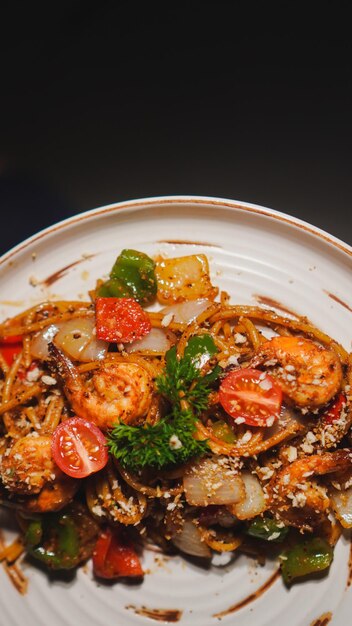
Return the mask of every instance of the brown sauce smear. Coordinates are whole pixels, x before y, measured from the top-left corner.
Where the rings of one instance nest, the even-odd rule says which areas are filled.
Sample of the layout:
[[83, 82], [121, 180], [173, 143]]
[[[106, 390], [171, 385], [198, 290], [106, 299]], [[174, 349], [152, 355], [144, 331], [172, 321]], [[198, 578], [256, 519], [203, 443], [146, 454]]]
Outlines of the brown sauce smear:
[[276, 300], [269, 297], [258, 294], [253, 294], [253, 296], [257, 301], [260, 304], [266, 305], [270, 307], [274, 308], [280, 311], [288, 314], [296, 318], [302, 317], [294, 311], [290, 309]]
[[327, 624], [331, 621], [332, 617], [332, 613], [330, 612], [326, 612], [328, 613], [325, 613], [320, 617], [312, 622], [310, 625], [311, 626], [327, 626]]
[[69, 272], [72, 268], [89, 259], [94, 258], [94, 254], [88, 255], [66, 266], [55, 272], [39, 283], [45, 287], [48, 287], [55, 283]]
[[352, 308], [346, 303], [337, 296], [325, 290], [323, 291], [333, 300], [351, 312], [352, 312]]
[[262, 595], [273, 585], [280, 576], [280, 570], [277, 570], [261, 587], [251, 594], [239, 602], [225, 610], [220, 612], [213, 615], [214, 618], [221, 618], [242, 608], [243, 608], [260, 597]]
[[148, 608], [144, 606], [140, 607], [136, 607], [132, 605], [129, 605], [124, 608], [132, 610], [137, 614], [160, 622], [176, 623], [181, 619], [183, 611], [176, 609], [154, 609]]
[[215, 244], [207, 242], [198, 241], [182, 240], [174, 239], [176, 240], [158, 240], [157, 243], [165, 243], [175, 245], [194, 245], [212, 247], [221, 248], [222, 246]]

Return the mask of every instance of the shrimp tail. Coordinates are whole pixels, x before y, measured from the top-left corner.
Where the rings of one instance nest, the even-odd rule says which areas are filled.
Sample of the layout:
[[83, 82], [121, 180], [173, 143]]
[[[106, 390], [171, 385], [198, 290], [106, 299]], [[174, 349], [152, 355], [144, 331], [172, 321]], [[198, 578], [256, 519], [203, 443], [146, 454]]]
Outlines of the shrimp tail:
[[81, 388], [82, 384], [77, 369], [69, 358], [65, 355], [66, 354], [51, 341], [48, 345], [48, 352], [51, 359], [50, 364], [64, 382], [72, 392]]

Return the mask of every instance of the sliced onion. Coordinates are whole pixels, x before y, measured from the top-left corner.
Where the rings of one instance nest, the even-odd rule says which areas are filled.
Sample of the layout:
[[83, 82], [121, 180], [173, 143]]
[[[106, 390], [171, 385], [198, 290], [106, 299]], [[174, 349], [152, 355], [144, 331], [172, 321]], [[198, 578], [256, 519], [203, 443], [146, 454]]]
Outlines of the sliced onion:
[[56, 345], [62, 349], [74, 359], [78, 359], [94, 336], [93, 333], [95, 326], [94, 320], [87, 318], [75, 318], [77, 319], [72, 319], [62, 324], [55, 338]]
[[347, 489], [343, 490], [339, 490], [332, 488], [330, 492], [331, 500], [332, 507], [338, 520], [344, 528], [352, 528], [352, 486]]
[[187, 502], [194, 506], [206, 506], [212, 504], [225, 505], [238, 503], [244, 499], [245, 495], [245, 490], [244, 483], [241, 477], [237, 472], [234, 460], [228, 457], [222, 456], [202, 459], [200, 462], [190, 468], [185, 474], [183, 482]]
[[229, 507], [216, 505], [211, 505], [202, 508], [199, 514], [199, 525], [207, 528], [213, 525], [218, 525], [224, 528], [232, 528], [233, 526], [238, 524], [237, 518], [230, 512]]
[[185, 553], [193, 556], [205, 558], [211, 558], [211, 551], [202, 539], [200, 532], [193, 522], [190, 520], [185, 520], [182, 531], [176, 535], [172, 540], [175, 546]]
[[55, 337], [55, 344], [66, 352], [73, 359], [78, 361], [85, 362], [104, 358], [108, 349], [108, 343], [96, 338], [95, 331], [95, 319], [82, 317], [69, 320], [65, 322], [50, 326], [34, 336], [31, 343], [31, 353], [33, 357], [43, 359], [48, 358], [48, 345]]
[[175, 343], [177, 339], [175, 335], [172, 331], [164, 330], [157, 328], [153, 328], [146, 336], [127, 345], [125, 347], [126, 352], [131, 353], [138, 351], [145, 350], [161, 353], [165, 352]]
[[78, 361], [84, 362], [88, 362], [96, 360], [100, 360], [104, 359], [107, 353], [108, 349], [109, 343], [99, 339], [97, 337], [93, 336], [89, 343], [88, 343], [84, 349], [77, 358]]
[[51, 325], [46, 328], [33, 336], [31, 342], [30, 350], [32, 357], [45, 360], [48, 356], [48, 345], [53, 339], [57, 333], [60, 325], [56, 324], [57, 325]]
[[177, 304], [171, 305], [163, 308], [161, 312], [166, 316], [172, 313], [173, 317], [173, 321], [177, 323], [189, 324], [191, 322], [199, 315], [209, 307], [212, 303], [207, 299], [203, 299], [188, 301]]
[[243, 501], [230, 507], [230, 511], [240, 520], [245, 520], [250, 519], [262, 513], [266, 509], [266, 505], [264, 493], [258, 478], [249, 472], [245, 471], [241, 474], [245, 489], [245, 497]]

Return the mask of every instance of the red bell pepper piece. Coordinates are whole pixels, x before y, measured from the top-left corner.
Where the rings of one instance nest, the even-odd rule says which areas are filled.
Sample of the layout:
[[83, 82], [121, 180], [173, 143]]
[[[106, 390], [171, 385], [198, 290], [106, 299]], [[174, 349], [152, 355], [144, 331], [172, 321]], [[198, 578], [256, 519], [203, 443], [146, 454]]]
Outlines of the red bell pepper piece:
[[341, 413], [347, 402], [345, 395], [342, 393], [340, 393], [323, 414], [323, 419], [326, 424], [332, 424], [340, 418]]
[[122, 534], [120, 530], [107, 528], [98, 538], [93, 554], [93, 570], [95, 575], [100, 578], [109, 579], [115, 579], [123, 577], [140, 577], [144, 574], [138, 557], [133, 547], [128, 540], [122, 538]]
[[96, 323], [97, 337], [105, 341], [120, 343], [129, 343], [142, 337], [150, 332], [151, 328], [151, 323], [148, 315], [137, 302], [132, 298], [126, 298], [98, 297], [95, 302], [96, 312]]
[[15, 357], [22, 351], [23, 347], [22, 336], [20, 335], [16, 335], [12, 336], [2, 337], [0, 340], [0, 351], [5, 360], [7, 364], [11, 366]]

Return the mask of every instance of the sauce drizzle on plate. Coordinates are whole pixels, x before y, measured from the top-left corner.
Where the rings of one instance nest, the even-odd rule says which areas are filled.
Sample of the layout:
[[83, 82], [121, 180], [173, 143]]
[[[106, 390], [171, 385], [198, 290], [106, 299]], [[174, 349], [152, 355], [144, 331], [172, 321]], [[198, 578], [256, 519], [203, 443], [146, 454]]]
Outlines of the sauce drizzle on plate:
[[280, 576], [280, 569], [277, 569], [265, 583], [254, 592], [249, 595], [245, 598], [237, 603], [222, 611], [212, 615], [216, 618], [221, 618], [242, 608], [243, 608], [252, 602], [256, 600], [268, 590], [276, 581]]
[[332, 613], [330, 612], [326, 612], [328, 613], [325, 613], [318, 618], [312, 622], [310, 626], [327, 626], [327, 624], [331, 621], [332, 617]]
[[352, 312], [352, 308], [346, 303], [337, 296], [325, 290], [323, 291], [333, 300], [351, 312]]
[[300, 318], [299, 314], [294, 311], [286, 306], [282, 304], [278, 301], [269, 297], [258, 294], [253, 294], [253, 296], [257, 301], [260, 304], [262, 304], [278, 310], [282, 312], [286, 313], [294, 317], [295, 318]]
[[145, 606], [137, 607], [133, 605], [129, 605], [124, 608], [132, 610], [137, 614], [160, 622], [175, 623], [181, 619], [183, 611], [176, 609], [155, 609], [149, 608]]

